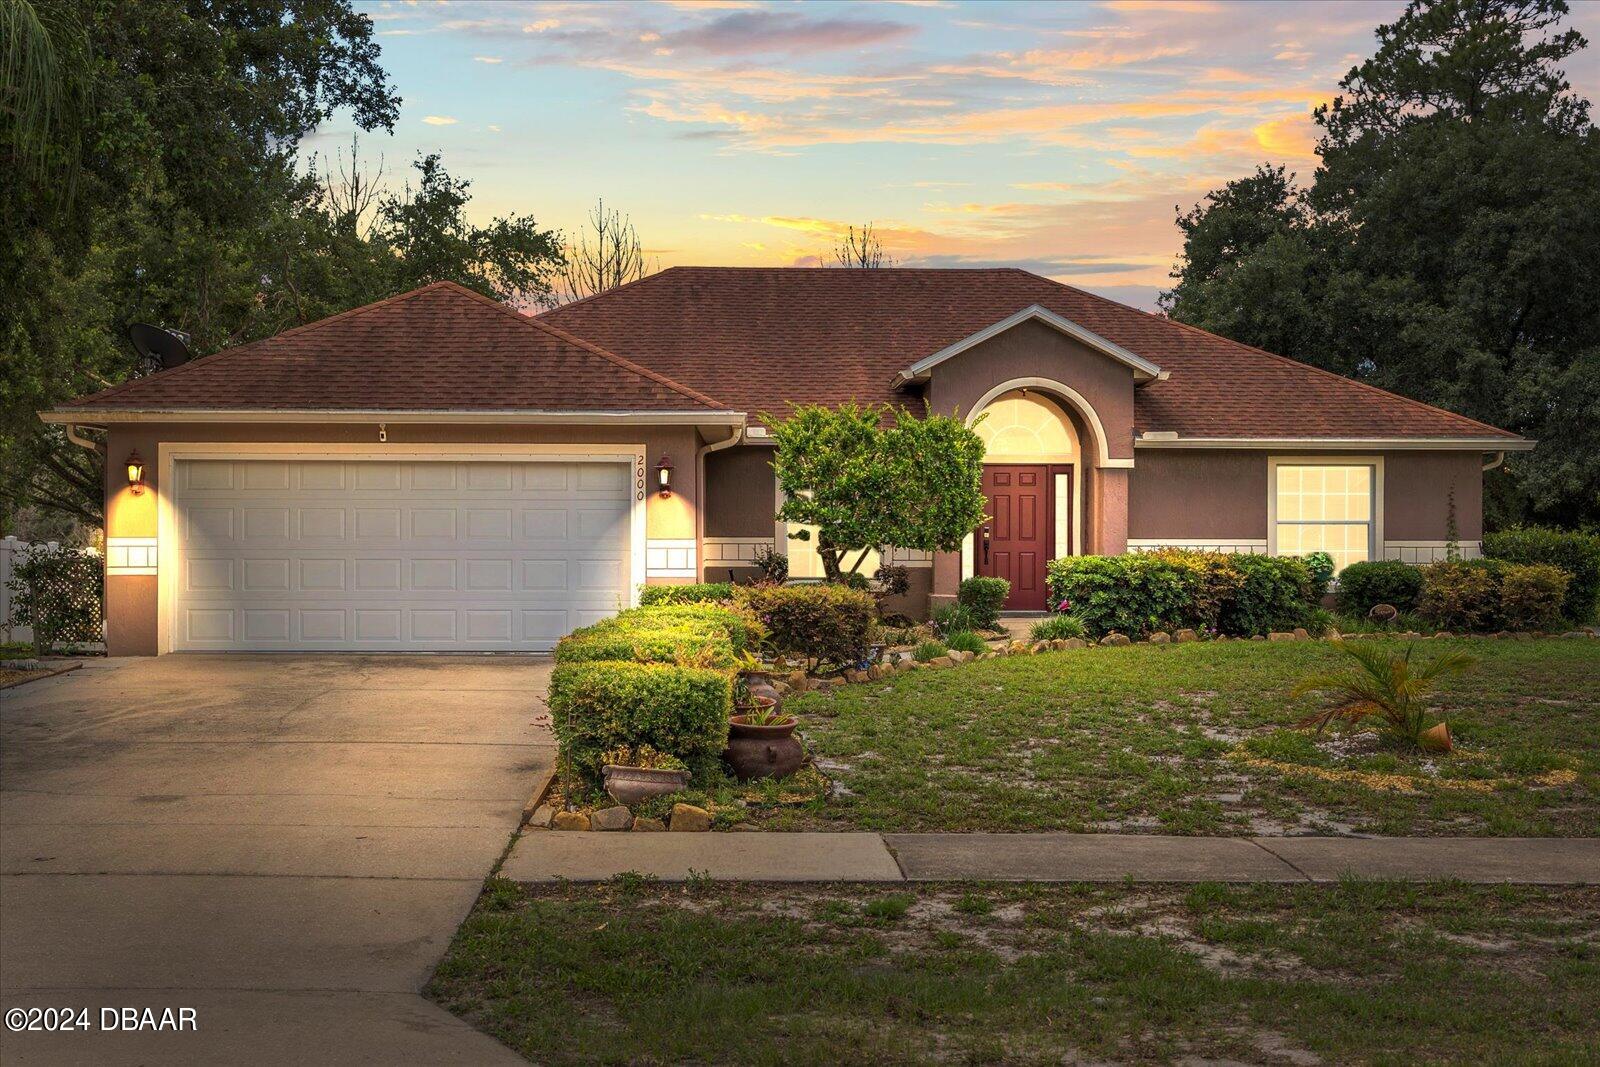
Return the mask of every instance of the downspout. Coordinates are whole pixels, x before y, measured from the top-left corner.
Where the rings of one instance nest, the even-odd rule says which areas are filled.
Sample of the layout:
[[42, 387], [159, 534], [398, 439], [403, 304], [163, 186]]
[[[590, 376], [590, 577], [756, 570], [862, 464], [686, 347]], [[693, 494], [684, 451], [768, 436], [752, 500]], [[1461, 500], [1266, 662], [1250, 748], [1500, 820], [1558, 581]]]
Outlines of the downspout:
[[1500, 450], [1492, 454], [1493, 458], [1482, 465], [1482, 471], [1487, 472], [1499, 468], [1504, 462], [1506, 455], [1505, 450]]
[[720, 451], [738, 444], [744, 437], [744, 425], [732, 427], [731, 435], [727, 439], [700, 446], [696, 453], [697, 471], [697, 481], [696, 532], [695, 543], [698, 578], [704, 579], [706, 574], [704, 551], [704, 533], [705, 517], [708, 499], [705, 471], [706, 467], [706, 456], [713, 452]]
[[[85, 438], [78, 434], [79, 423], [65, 423], [65, 429], [68, 440], [74, 444], [102, 455], [104, 455], [106, 450], [104, 443]], [[93, 428], [103, 430], [102, 426]]]

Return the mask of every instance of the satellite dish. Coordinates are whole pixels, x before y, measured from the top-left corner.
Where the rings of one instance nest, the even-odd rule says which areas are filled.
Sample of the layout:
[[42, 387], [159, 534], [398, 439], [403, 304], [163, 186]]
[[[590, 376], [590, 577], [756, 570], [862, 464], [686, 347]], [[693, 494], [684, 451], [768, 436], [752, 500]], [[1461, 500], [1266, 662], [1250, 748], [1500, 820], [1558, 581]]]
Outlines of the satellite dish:
[[145, 323], [133, 323], [129, 328], [129, 334], [132, 344], [141, 355], [154, 362], [159, 362], [161, 369], [165, 370], [180, 366], [191, 358], [188, 346], [190, 335], [179, 331], [171, 330]]

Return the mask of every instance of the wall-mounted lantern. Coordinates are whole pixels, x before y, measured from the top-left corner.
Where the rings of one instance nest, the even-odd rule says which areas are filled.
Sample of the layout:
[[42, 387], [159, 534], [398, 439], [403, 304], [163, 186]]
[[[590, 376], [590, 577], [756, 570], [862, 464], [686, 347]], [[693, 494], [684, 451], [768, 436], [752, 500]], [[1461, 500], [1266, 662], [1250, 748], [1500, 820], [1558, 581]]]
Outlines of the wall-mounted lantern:
[[673, 466], [668, 456], [662, 455], [655, 468], [657, 477], [657, 486], [661, 496], [670, 496], [672, 491], [671, 484], [671, 477]]
[[127, 455], [126, 468], [128, 483], [132, 494], [139, 495], [144, 491], [144, 461], [136, 450]]

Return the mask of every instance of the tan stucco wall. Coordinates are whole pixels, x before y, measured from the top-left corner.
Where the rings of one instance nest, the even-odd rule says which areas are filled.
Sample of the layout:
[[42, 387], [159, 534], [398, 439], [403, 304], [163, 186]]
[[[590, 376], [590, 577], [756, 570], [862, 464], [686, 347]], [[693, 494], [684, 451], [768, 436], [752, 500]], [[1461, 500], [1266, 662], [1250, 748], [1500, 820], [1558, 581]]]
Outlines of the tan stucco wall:
[[[1292, 450], [1208, 451], [1141, 449], [1131, 475], [1128, 537], [1137, 540], [1170, 539], [1227, 541], [1267, 539], [1269, 459], [1275, 456], [1300, 455]], [[1443, 541], [1448, 537], [1448, 495], [1454, 487], [1459, 539], [1474, 542], [1482, 537], [1482, 458], [1478, 452], [1360, 451], [1353, 455], [1382, 455], [1384, 471], [1384, 541]]]
[[[932, 372], [925, 395], [930, 413], [968, 415], [988, 391], [1008, 380], [1032, 377], [1055, 380], [1077, 391], [1093, 407], [1106, 433], [1108, 457], [1126, 459], [1133, 456], [1133, 425], [1134, 381], [1129, 368], [1038, 322], [1028, 321], [941, 363]], [[1093, 436], [1079, 430], [1086, 452], [1092, 452]], [[1067, 400], [1063, 405], [1071, 412], [1074, 405]]]
[[[693, 426], [620, 425], [613, 427], [514, 425], [451, 425], [388, 423], [387, 442], [379, 443], [377, 422], [358, 424], [281, 424], [253, 423], [179, 424], [130, 424], [111, 427], [108, 437], [106, 537], [158, 537], [158, 503], [162, 497], [162, 442], [275, 443], [313, 446], [328, 443], [359, 445], [378, 453], [393, 447], [396, 458], [405, 458], [404, 446], [420, 444], [581, 444], [644, 445], [646, 471], [652, 480], [654, 466], [665, 453], [673, 464], [673, 494], [662, 498], [650, 482], [646, 498], [646, 538], [696, 539], [699, 558], [696, 510], [699, 497], [697, 450], [704, 442]], [[158, 651], [158, 577], [145, 575], [108, 575], [106, 596], [107, 642], [110, 655], [152, 655]], [[136, 497], [127, 489], [125, 458], [136, 449], [144, 459], [146, 491]], [[693, 579], [665, 578], [647, 581], [673, 585]]]
[[769, 446], [739, 446], [706, 454], [706, 503], [704, 533], [705, 537], [773, 537], [775, 524], [775, 477], [771, 465], [774, 449]]
[[1136, 540], [1164, 538], [1189, 539], [1262, 539], [1266, 538], [1268, 462], [1265, 452], [1140, 449], [1129, 478], [1128, 537]]
[[1389, 453], [1385, 460], [1385, 540], [1446, 540], [1449, 491], [1454, 488], [1456, 515], [1460, 541], [1476, 541], [1482, 539], [1482, 456], [1476, 452], [1428, 453]]

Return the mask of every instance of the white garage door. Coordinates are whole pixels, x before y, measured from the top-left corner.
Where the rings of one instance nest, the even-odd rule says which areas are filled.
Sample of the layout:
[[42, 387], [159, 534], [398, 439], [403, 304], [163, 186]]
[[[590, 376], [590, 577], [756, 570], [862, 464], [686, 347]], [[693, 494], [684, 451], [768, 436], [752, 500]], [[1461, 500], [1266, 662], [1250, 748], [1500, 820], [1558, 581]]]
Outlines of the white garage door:
[[626, 607], [630, 581], [630, 466], [624, 462], [530, 462], [189, 460], [177, 462], [175, 504], [180, 555], [170, 622], [174, 650], [405, 650], [414, 651], [549, 650], [562, 635]]

